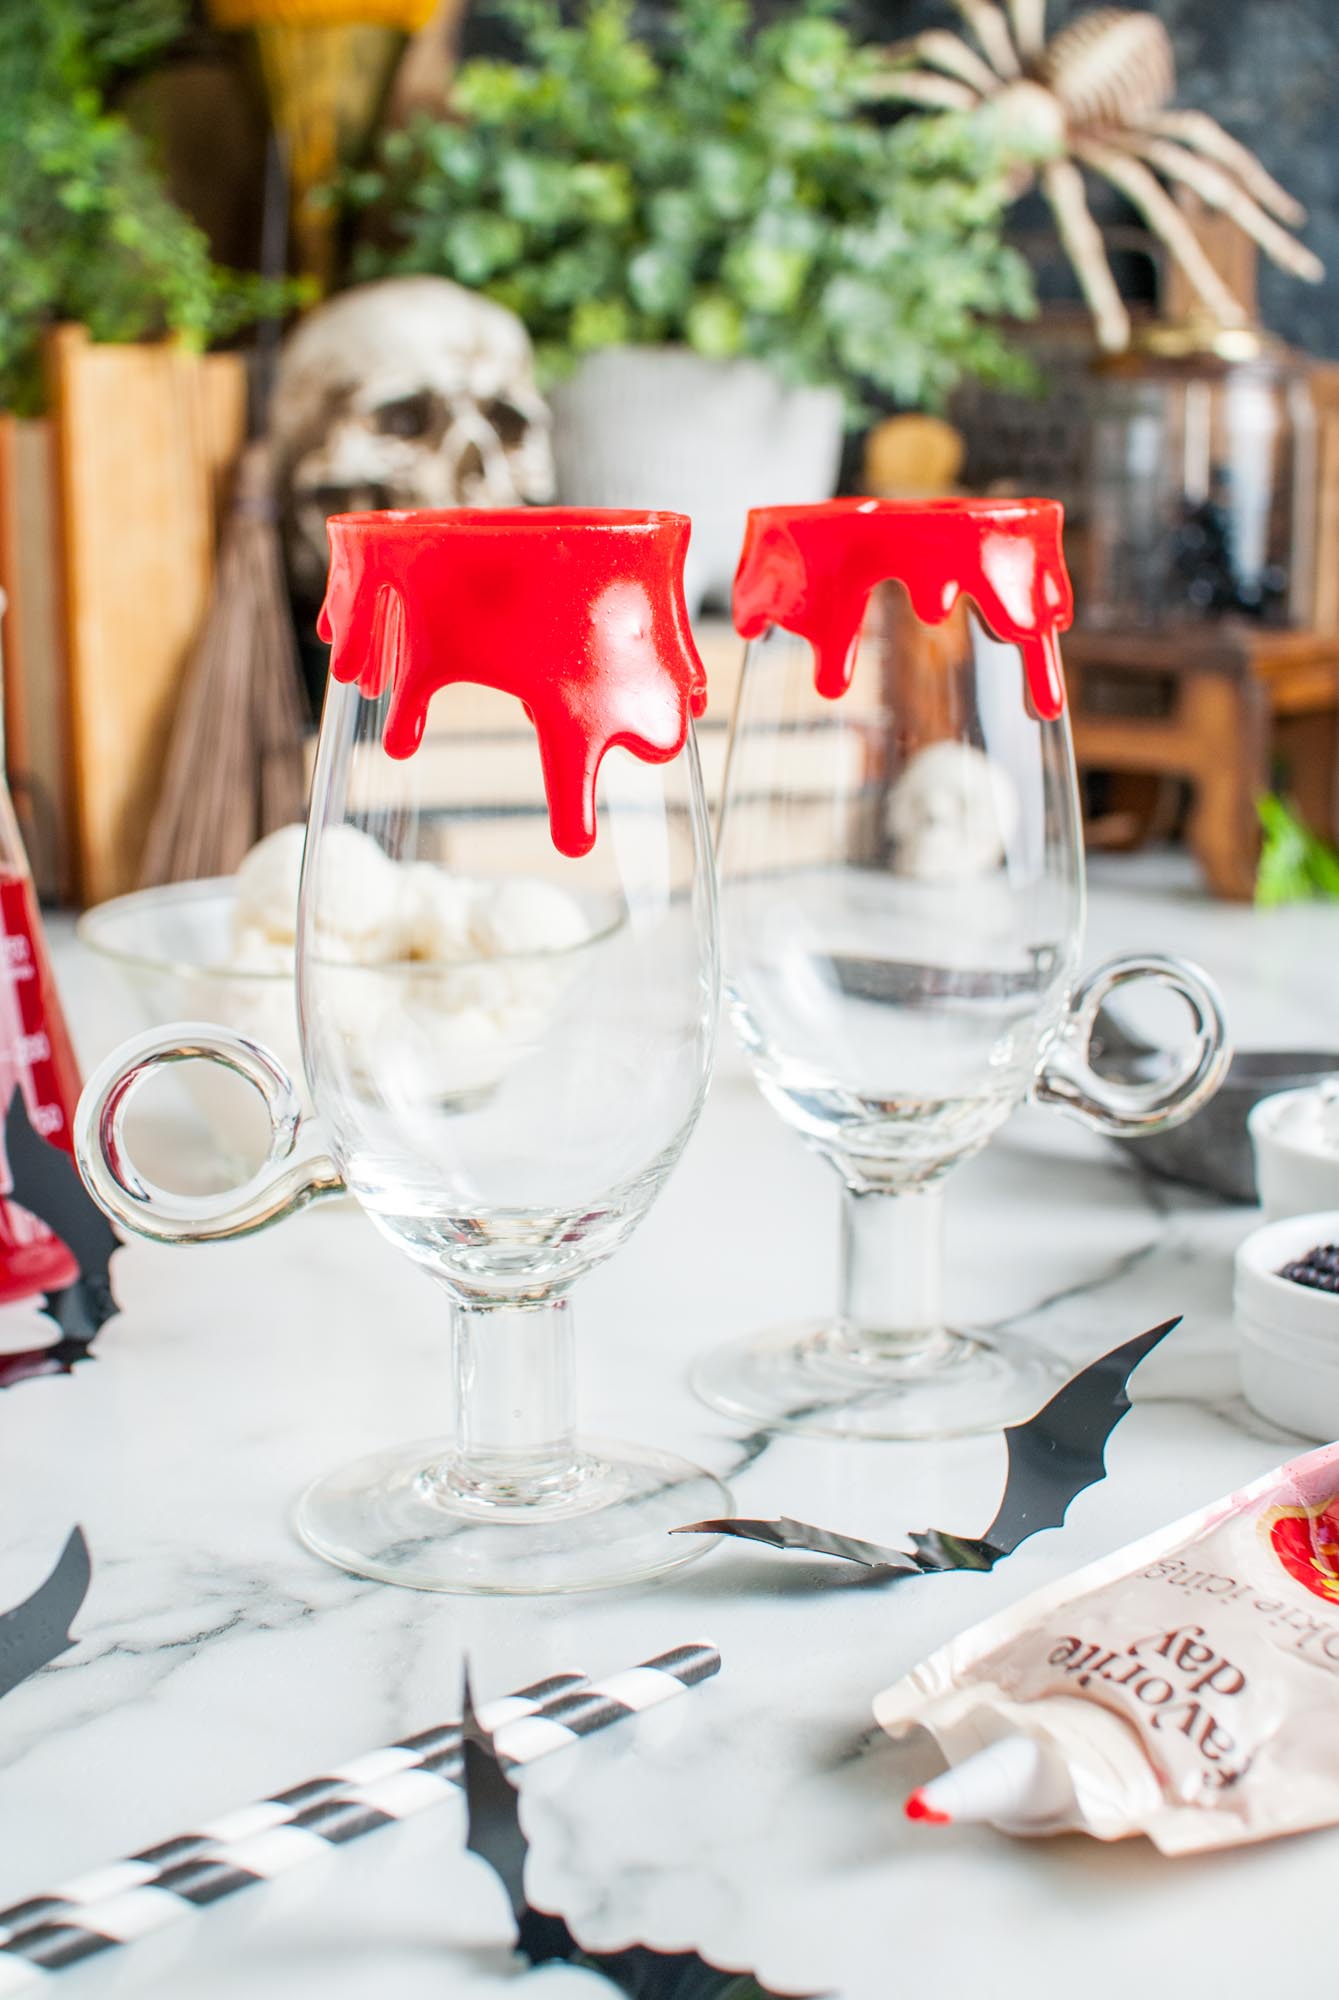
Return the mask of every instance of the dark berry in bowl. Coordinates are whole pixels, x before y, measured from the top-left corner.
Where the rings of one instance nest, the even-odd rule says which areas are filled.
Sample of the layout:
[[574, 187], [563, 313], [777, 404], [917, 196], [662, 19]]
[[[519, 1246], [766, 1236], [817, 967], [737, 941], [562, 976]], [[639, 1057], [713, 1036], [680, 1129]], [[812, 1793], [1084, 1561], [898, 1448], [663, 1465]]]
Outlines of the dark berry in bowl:
[[1300, 1259], [1291, 1261], [1281, 1268], [1279, 1276], [1303, 1286], [1339, 1295], [1339, 1244], [1315, 1246]]

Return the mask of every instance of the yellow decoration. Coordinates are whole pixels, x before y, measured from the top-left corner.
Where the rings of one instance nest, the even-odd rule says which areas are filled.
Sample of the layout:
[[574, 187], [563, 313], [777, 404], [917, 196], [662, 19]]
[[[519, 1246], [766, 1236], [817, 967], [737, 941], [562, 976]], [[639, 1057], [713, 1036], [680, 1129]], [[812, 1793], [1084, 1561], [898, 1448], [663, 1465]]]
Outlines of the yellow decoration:
[[212, 18], [220, 27], [253, 31], [273, 123], [282, 144], [291, 197], [291, 220], [297, 270], [324, 294], [334, 277], [335, 215], [323, 192], [366, 142], [384, 102], [408, 32], [417, 29], [435, 12], [436, 0], [208, 0]]
[[962, 468], [966, 448], [961, 434], [948, 423], [929, 415], [907, 414], [888, 418], [871, 430], [866, 441], [863, 485], [868, 492], [887, 497], [921, 497], [952, 493]]
[[215, 26], [235, 31], [273, 23], [284, 26], [374, 26], [412, 33], [427, 24], [435, 9], [436, 0], [208, 0], [208, 12]]

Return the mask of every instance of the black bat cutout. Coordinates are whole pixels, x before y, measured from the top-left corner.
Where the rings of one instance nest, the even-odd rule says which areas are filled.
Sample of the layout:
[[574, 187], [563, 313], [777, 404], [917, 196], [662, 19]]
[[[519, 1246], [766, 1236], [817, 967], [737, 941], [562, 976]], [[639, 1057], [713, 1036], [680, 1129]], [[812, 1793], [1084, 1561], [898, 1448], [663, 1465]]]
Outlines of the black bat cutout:
[[776, 1547], [839, 1557], [891, 1575], [923, 1575], [925, 1566], [911, 1554], [815, 1527], [784, 1515], [773, 1520], [738, 1518], [706, 1520], [669, 1531], [677, 1534], [700, 1533], [732, 1536]]
[[463, 1772], [468, 1814], [467, 1847], [491, 1865], [507, 1892], [517, 1926], [519, 1950], [532, 1967], [561, 1962], [597, 1972], [634, 2000], [781, 2000], [749, 1974], [717, 1967], [695, 1952], [661, 1952], [640, 1943], [614, 1952], [587, 1951], [582, 1947], [561, 1915], [535, 1908], [526, 1896], [524, 1875], [529, 1843], [520, 1823], [518, 1791], [496, 1755], [491, 1734], [482, 1727], [473, 1704], [467, 1670], [463, 1704]]
[[781, 1548], [831, 1555], [895, 1577], [960, 1570], [988, 1571], [1036, 1533], [1062, 1525], [1073, 1499], [1106, 1476], [1105, 1447], [1118, 1424], [1131, 1407], [1127, 1383], [1136, 1366], [1182, 1322], [1179, 1315], [1119, 1345], [1072, 1377], [1035, 1416], [1004, 1431], [1009, 1468], [1001, 1505], [981, 1538], [962, 1537], [938, 1528], [908, 1535], [912, 1551], [887, 1547], [782, 1517], [771, 1521], [742, 1519], [701, 1521], [670, 1532], [722, 1534]]
[[89, 1350], [98, 1332], [119, 1310], [111, 1288], [110, 1259], [121, 1243], [109, 1221], [94, 1203], [68, 1155], [41, 1137], [31, 1125], [21, 1090], [12, 1091], [3, 1133], [10, 1171], [12, 1199], [43, 1222], [68, 1247], [79, 1266], [79, 1277], [70, 1285], [44, 1295], [41, 1308], [59, 1327], [61, 1339], [50, 1346], [0, 1356], [0, 1389], [36, 1376], [70, 1372], [78, 1363], [91, 1358]]
[[86, 1600], [91, 1578], [91, 1560], [83, 1531], [77, 1527], [71, 1532], [58, 1563], [44, 1583], [26, 1600], [0, 1616], [0, 1699], [74, 1645], [69, 1629]]
[[86, 1338], [64, 1338], [42, 1346], [0, 1353], [0, 1391], [12, 1387], [23, 1381], [49, 1376], [70, 1374], [79, 1363], [93, 1360], [90, 1336]]

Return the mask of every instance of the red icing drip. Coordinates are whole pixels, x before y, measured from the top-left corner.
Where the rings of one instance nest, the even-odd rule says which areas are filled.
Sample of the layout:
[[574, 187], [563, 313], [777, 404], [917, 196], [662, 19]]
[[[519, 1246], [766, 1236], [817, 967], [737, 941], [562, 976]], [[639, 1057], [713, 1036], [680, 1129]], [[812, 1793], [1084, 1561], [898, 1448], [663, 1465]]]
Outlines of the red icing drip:
[[909, 1795], [904, 1804], [904, 1815], [908, 1820], [936, 1825], [947, 1825], [951, 1823], [951, 1816], [929, 1804], [921, 1788], [917, 1788]]
[[669, 762], [684, 748], [690, 719], [705, 708], [706, 676], [689, 630], [681, 580], [691, 524], [679, 514], [532, 508], [353, 514], [332, 517], [328, 524], [331, 556], [328, 586], [318, 630], [332, 644], [331, 673], [374, 699], [391, 684], [383, 741], [388, 756], [411, 757], [422, 739], [430, 698], [442, 688], [463, 680], [488, 686], [521, 699], [536, 729], [554, 844], [574, 858], [590, 851], [595, 837], [595, 784], [604, 753], [618, 745], [652, 763]]
[[858, 640], [872, 589], [888, 579], [903, 583], [917, 617], [925, 624], [942, 624], [962, 593], [973, 601], [986, 625], [999, 640], [1018, 644], [1024, 661], [1030, 708], [1040, 719], [1054, 719], [1063, 712], [1064, 692], [1057, 635], [1073, 623], [1073, 596], [1061, 546], [1062, 508], [1050, 500], [947, 500], [923, 503], [843, 499], [812, 506], [767, 507], [751, 511], [734, 587], [734, 622], [743, 639], [757, 638], [769, 625], [779, 625], [814, 645], [817, 690], [835, 699], [850, 685]]

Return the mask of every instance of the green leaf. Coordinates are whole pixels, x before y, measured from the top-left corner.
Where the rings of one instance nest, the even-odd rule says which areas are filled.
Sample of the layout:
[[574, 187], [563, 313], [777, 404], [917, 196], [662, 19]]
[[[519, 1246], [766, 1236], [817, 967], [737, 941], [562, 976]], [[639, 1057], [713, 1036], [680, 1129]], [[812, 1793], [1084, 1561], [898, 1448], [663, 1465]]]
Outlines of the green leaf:
[[723, 275], [745, 310], [771, 314], [784, 314], [792, 311], [800, 299], [810, 267], [810, 257], [804, 250], [786, 248], [756, 239], [743, 239], [730, 246], [723, 260]]
[[531, 79], [527, 71], [509, 63], [478, 58], [463, 66], [457, 75], [453, 90], [454, 101], [460, 111], [479, 125], [506, 125], [525, 104]]
[[728, 359], [740, 353], [744, 346], [744, 324], [742, 314], [734, 301], [722, 292], [703, 292], [693, 299], [686, 313], [684, 328], [688, 343], [694, 350], [709, 358]]
[[844, 29], [831, 19], [800, 17], [774, 30], [777, 62], [787, 79], [809, 93], [823, 96], [839, 88], [844, 78], [850, 54], [850, 41]]
[[1257, 876], [1255, 901], [1263, 907], [1308, 900], [1339, 900], [1339, 852], [1315, 835], [1281, 798], [1267, 793], [1256, 803], [1263, 836]]
[[646, 203], [647, 225], [652, 236], [682, 251], [692, 249], [712, 226], [704, 204], [696, 194], [676, 189], [664, 189], [652, 193]]
[[516, 222], [541, 229], [551, 228], [565, 216], [569, 205], [568, 171], [561, 161], [541, 155], [514, 155], [499, 162], [498, 185], [505, 215]]
[[631, 175], [622, 163], [583, 161], [572, 167], [570, 175], [573, 204], [577, 212], [591, 224], [616, 227], [630, 220], [635, 210], [636, 192]]
[[715, 216], [737, 222], [755, 212], [765, 182], [765, 161], [728, 140], [706, 138], [695, 150], [695, 180], [707, 207]]
[[442, 241], [454, 275], [463, 285], [478, 287], [513, 262], [525, 241], [524, 231], [519, 220], [481, 209], [457, 213], [450, 221]]
[[626, 342], [631, 330], [630, 315], [619, 300], [586, 299], [580, 302], [573, 311], [570, 323], [570, 339], [573, 350], [579, 354]]
[[642, 312], [658, 319], [665, 318], [680, 311], [691, 288], [689, 274], [682, 260], [666, 248], [652, 246], [636, 253], [629, 261], [627, 272], [628, 289], [634, 302]]

